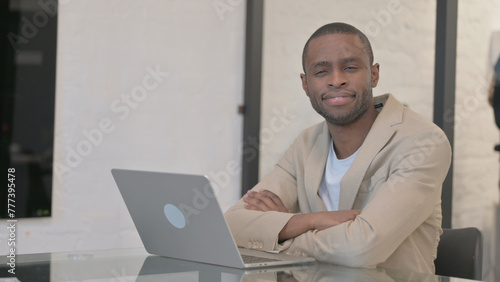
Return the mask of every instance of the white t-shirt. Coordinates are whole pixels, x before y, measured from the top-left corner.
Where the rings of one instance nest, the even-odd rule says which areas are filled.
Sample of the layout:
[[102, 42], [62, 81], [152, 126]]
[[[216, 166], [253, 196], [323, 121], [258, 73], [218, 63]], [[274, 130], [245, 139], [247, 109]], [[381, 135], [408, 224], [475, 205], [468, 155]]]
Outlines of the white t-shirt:
[[343, 177], [352, 164], [356, 156], [359, 151], [359, 149], [352, 155], [347, 158], [339, 160], [336, 156], [332, 140], [329, 152], [324, 174], [321, 182], [320, 187], [318, 192], [326, 207], [328, 211], [337, 211], [339, 205], [340, 187], [340, 183]]

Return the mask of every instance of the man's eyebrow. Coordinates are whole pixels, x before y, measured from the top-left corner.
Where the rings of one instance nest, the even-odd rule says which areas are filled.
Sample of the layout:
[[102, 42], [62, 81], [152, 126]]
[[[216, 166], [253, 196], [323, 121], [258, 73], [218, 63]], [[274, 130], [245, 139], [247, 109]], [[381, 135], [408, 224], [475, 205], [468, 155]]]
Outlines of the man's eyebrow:
[[356, 62], [362, 60], [358, 57], [346, 57], [348, 58], [344, 58], [343, 57], [342, 62], [347, 63]]
[[[340, 62], [345, 63], [350, 63], [362, 61], [360, 57], [355, 56], [353, 57], [346, 57], [341, 59]], [[331, 66], [332, 64], [332, 62], [328, 61], [319, 61], [311, 64], [312, 68], [320, 67], [325, 66]]]
[[316, 67], [327, 66], [331, 66], [332, 64], [330, 62], [326, 61], [318, 61], [320, 62], [316, 62], [312, 64], [313, 69], [314, 68]]

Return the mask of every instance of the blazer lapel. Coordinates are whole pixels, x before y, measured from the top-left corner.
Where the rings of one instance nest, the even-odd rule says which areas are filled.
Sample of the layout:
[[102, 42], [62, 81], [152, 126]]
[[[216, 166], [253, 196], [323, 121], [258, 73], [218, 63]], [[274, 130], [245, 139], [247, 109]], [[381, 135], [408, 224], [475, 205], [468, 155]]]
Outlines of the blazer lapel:
[[306, 161], [304, 178], [305, 188], [309, 205], [312, 210], [307, 212], [326, 211], [326, 207], [318, 194], [319, 187], [323, 176], [327, 160], [329, 147], [331, 143], [331, 139], [326, 122], [323, 128], [323, 132], [319, 135], [311, 152]]
[[341, 182], [341, 187], [339, 203], [339, 210], [351, 210], [355, 200], [360, 186], [366, 172], [371, 163], [378, 153], [398, 130], [392, 126], [402, 122], [403, 106], [394, 98], [389, 94], [375, 97], [375, 105], [382, 103], [384, 104], [383, 109], [379, 114], [373, 125], [352, 165], [343, 178]]

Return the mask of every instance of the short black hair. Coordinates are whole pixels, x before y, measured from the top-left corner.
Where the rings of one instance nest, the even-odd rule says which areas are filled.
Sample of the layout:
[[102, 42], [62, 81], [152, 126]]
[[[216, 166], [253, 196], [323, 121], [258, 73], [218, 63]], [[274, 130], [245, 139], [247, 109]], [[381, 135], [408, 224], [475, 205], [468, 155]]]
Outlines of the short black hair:
[[305, 74], [305, 62], [309, 44], [314, 39], [325, 35], [332, 34], [344, 34], [357, 35], [365, 46], [365, 50], [369, 57], [370, 65], [373, 65], [374, 59], [372, 48], [369, 40], [364, 33], [355, 27], [351, 25], [345, 23], [339, 22], [335, 22], [333, 23], [327, 24], [321, 27], [314, 32], [308, 40], [305, 45], [303, 50], [302, 59], [302, 65]]

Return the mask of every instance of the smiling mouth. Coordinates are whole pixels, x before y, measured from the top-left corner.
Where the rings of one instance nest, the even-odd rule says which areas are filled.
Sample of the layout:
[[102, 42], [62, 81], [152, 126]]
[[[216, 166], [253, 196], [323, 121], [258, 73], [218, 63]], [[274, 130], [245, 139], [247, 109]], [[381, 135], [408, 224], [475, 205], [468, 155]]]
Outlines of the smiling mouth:
[[348, 103], [354, 99], [354, 96], [350, 95], [337, 96], [329, 95], [324, 95], [326, 96], [322, 97], [322, 101], [328, 105], [333, 106], [341, 106]]
[[355, 94], [351, 95], [351, 93], [347, 93], [344, 91], [342, 92], [336, 92], [338, 93], [333, 92], [325, 93], [321, 96], [322, 100], [332, 99], [339, 100], [337, 99], [350, 98], [354, 98]]

